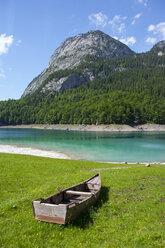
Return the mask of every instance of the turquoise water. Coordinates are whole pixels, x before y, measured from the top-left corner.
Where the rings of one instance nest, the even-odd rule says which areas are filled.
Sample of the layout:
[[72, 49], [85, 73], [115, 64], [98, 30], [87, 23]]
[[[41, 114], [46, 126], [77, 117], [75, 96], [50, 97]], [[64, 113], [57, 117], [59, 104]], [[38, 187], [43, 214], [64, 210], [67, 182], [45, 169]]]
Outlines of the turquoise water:
[[74, 159], [86, 160], [95, 161], [106, 161], [119, 162], [123, 161], [134, 162], [151, 162], [156, 161], [165, 162], [165, 132], [114, 132], [90, 132], [54, 130], [23, 129], [0, 129], [0, 144], [5, 144], [37, 148], [47, 150], [52, 150], [63, 153], [69, 156]]

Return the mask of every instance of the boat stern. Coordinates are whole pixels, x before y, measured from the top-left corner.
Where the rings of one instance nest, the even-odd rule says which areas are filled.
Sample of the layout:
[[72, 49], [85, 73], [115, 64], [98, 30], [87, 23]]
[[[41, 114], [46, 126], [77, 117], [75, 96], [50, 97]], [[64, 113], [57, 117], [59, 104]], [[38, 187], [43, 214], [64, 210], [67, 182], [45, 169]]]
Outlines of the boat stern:
[[34, 216], [36, 220], [38, 220], [52, 223], [65, 224], [66, 222], [66, 206], [61, 204], [56, 205], [54, 204], [42, 203], [42, 201], [37, 199], [32, 201]]

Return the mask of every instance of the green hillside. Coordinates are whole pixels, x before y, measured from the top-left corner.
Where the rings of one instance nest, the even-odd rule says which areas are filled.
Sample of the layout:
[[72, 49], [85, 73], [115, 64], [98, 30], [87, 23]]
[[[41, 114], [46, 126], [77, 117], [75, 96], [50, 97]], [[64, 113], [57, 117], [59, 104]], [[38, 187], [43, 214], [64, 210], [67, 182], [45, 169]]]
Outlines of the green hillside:
[[[165, 124], [165, 71], [164, 67], [165, 63], [165, 56], [156, 56], [151, 49], [151, 52], [133, 57], [127, 57], [117, 60], [100, 60], [91, 56], [86, 57], [86, 62], [82, 63], [79, 67], [74, 70], [64, 70], [58, 71], [52, 74], [45, 80], [40, 88], [33, 94], [17, 100], [4, 101], [0, 102], [0, 125], [31, 124], [38, 123], [59, 124], [109, 124], [113, 123], [120, 124], [131, 124], [154, 123]], [[80, 85], [79, 87], [58, 92], [52, 91], [43, 92], [42, 89], [48, 82], [54, 78], [57, 79], [73, 73], [81, 75], [86, 68], [94, 74], [94, 80]]]

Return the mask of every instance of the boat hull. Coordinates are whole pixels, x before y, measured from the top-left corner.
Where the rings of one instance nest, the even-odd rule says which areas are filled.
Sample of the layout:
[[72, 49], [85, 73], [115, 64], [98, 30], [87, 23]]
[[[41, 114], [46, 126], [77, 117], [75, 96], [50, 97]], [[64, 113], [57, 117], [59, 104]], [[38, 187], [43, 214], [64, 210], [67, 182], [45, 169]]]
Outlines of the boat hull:
[[64, 190], [59, 192], [56, 194], [44, 199], [39, 198], [32, 201], [34, 216], [36, 220], [38, 220], [48, 222], [61, 224], [65, 224], [73, 220], [84, 210], [95, 203], [99, 196], [101, 188], [101, 183], [100, 174], [96, 174], [95, 176], [85, 181], [80, 184], [76, 185]]

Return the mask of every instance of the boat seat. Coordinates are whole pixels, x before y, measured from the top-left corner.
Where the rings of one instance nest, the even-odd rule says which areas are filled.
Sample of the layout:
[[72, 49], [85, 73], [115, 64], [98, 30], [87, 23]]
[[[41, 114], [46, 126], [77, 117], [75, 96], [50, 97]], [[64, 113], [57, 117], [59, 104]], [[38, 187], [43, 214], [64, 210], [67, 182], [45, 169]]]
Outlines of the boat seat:
[[80, 203], [82, 201], [86, 199], [86, 196], [81, 196], [73, 195], [72, 197], [67, 200], [69, 201], [63, 201], [58, 205], [62, 205], [61, 206], [63, 205], [68, 206], [75, 204], [76, 205]]
[[89, 196], [92, 196], [93, 194], [94, 193], [88, 192], [76, 191], [68, 190], [67, 189], [66, 194], [75, 195]]
[[74, 205], [72, 204], [78, 205], [80, 203], [78, 202], [73, 201], [68, 203], [63, 202], [57, 205], [61, 206], [65, 206], [63, 205], [67, 206]]

